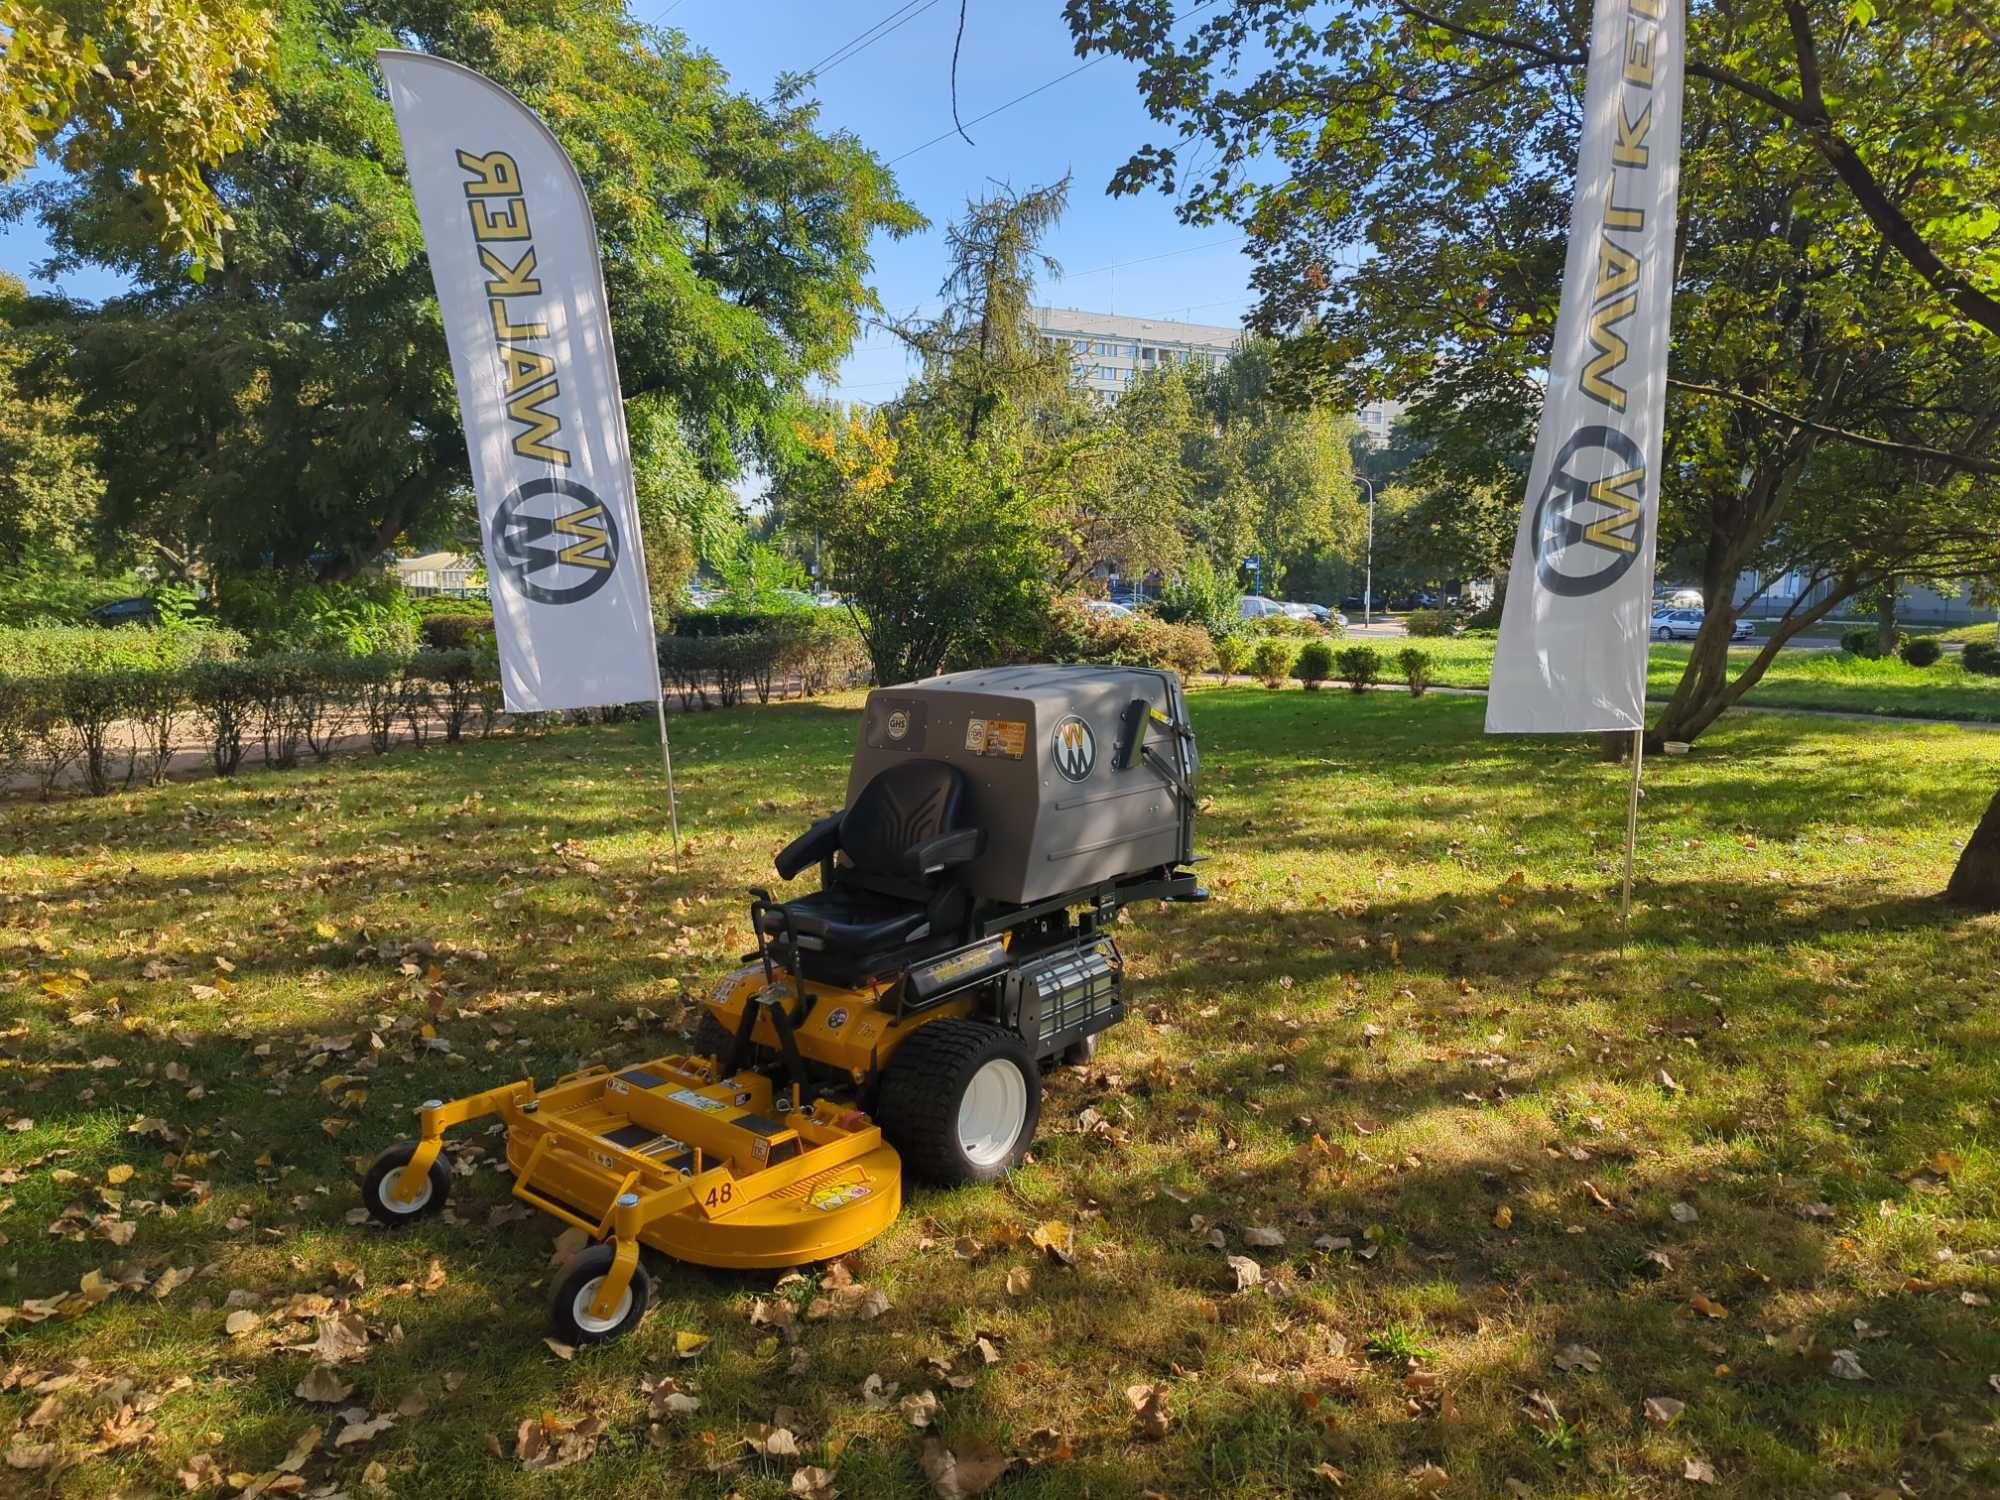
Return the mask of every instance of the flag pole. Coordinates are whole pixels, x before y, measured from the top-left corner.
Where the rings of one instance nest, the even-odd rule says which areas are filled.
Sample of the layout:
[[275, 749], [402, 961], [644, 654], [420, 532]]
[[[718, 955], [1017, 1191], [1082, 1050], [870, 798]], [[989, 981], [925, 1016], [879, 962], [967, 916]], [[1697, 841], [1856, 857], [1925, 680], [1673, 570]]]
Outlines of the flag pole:
[[[663, 684], [656, 695], [656, 709], [662, 759], [668, 797], [674, 856], [674, 872], [678, 874], [680, 847], [676, 798], [664, 699]], [[1628, 850], [1628, 887], [1629, 883], [1629, 854]]]
[[1644, 725], [1632, 731], [1632, 771], [1629, 793], [1621, 904], [1621, 924], [1625, 937], [1629, 938], [1629, 925], [1638, 815], [1641, 794], [1640, 780], [1643, 751]]

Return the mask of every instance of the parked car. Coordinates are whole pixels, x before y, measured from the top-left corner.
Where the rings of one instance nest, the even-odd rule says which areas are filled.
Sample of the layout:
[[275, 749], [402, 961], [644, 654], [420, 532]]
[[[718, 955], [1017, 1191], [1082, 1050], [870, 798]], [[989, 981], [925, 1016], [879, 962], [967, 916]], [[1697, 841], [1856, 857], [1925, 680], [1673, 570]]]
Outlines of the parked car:
[[1337, 625], [1344, 627], [1350, 623], [1346, 614], [1315, 603], [1306, 603], [1302, 607], [1312, 619], [1323, 625]]
[[[1692, 639], [1701, 629], [1705, 619], [1705, 610], [1697, 608], [1680, 608], [1656, 611], [1651, 620], [1651, 633], [1654, 639], [1669, 640]], [[1750, 640], [1754, 633], [1751, 624], [1747, 619], [1738, 618], [1733, 624], [1731, 634], [1732, 641]]]
[[1292, 611], [1282, 602], [1258, 595], [1244, 595], [1239, 603], [1239, 618], [1254, 620], [1275, 616], [1292, 616]]
[[1082, 601], [1083, 607], [1087, 612], [1113, 617], [1130, 617], [1136, 612], [1126, 605], [1107, 599], [1087, 599]]
[[86, 617], [90, 624], [107, 627], [126, 625], [157, 626], [160, 622], [158, 611], [152, 600], [141, 596], [131, 596], [104, 602], [90, 609]]
[[1700, 611], [1705, 608], [1705, 599], [1699, 588], [1683, 587], [1668, 587], [1656, 594], [1656, 603], [1661, 610], [1691, 610]]

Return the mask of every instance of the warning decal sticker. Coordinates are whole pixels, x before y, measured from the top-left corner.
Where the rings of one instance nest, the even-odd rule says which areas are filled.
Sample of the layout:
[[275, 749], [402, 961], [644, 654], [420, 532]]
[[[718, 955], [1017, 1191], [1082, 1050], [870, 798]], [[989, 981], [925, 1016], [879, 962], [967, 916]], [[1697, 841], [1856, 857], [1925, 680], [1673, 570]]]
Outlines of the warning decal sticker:
[[686, 1089], [676, 1091], [668, 1096], [672, 1101], [701, 1110], [712, 1112], [720, 1112], [728, 1107], [724, 1102]]
[[814, 1208], [824, 1212], [834, 1210], [865, 1198], [873, 1191], [869, 1183], [858, 1178], [836, 1177], [814, 1186], [810, 1192], [808, 1202]]
[[968, 720], [965, 747], [968, 752], [976, 755], [1001, 757], [1019, 760], [1024, 757], [1027, 740], [1027, 721], [973, 718]]

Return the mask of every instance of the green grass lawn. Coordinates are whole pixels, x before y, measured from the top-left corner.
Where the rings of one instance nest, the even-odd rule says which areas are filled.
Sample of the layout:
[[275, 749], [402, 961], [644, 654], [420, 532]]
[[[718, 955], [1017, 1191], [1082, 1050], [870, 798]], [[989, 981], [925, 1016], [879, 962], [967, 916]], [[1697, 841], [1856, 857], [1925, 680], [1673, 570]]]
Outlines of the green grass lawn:
[[[1914, 668], [1897, 659], [1878, 660], [1850, 657], [1834, 651], [1795, 650], [1782, 653], [1744, 700], [1750, 706], [1797, 708], [1967, 721], [2000, 722], [2000, 678], [1968, 673], [1954, 653], [1928, 668]], [[1435, 663], [1434, 680], [1438, 685], [1485, 688], [1490, 676], [1495, 644], [1492, 638], [1422, 639], [1410, 642], [1432, 654]], [[1677, 688], [1689, 655], [1688, 645], [1656, 642], [1649, 650], [1648, 696], [1662, 702]], [[1383, 650], [1388, 678], [1396, 677], [1395, 657], [1403, 642]], [[1746, 663], [1757, 647], [1738, 645], [1733, 653], [1739, 663]]]
[[[576, 729], [103, 799], [5, 807], [0, 834], [0, 1453], [7, 1495], [326, 1494], [444, 1497], [784, 1497], [801, 1466], [823, 1466], [848, 1498], [926, 1494], [923, 1442], [1034, 1457], [993, 1492], [1015, 1497], [1333, 1495], [1353, 1496], [1964, 1495], [2000, 1493], [2000, 1154], [2000, 918], [1970, 918], [1931, 899], [2000, 773], [2000, 735], [1763, 715], [1726, 720], [1690, 758], [1650, 762], [1630, 944], [1616, 922], [1625, 776], [1579, 738], [1486, 740], [1476, 699], [1235, 688], [1198, 692], [1210, 904], [1127, 915], [1134, 1017], [1109, 1035], [1093, 1070], [1052, 1076], [1034, 1159], [1003, 1186], [913, 1196], [896, 1228], [851, 1263], [892, 1305], [874, 1321], [801, 1322], [795, 1342], [751, 1317], [775, 1276], [668, 1269], [636, 1335], [566, 1361], [543, 1345], [553, 1223], [512, 1215], [495, 1137], [470, 1130], [450, 1217], [393, 1237], [356, 1222], [355, 1168], [409, 1129], [418, 1100], [672, 1049], [697, 993], [748, 945], [740, 897], [782, 841], [839, 799], [856, 700], [737, 709], [675, 721], [687, 858], [674, 874], [648, 727]], [[586, 1425], [574, 1466], [537, 1473], [515, 1457], [522, 1422]], [[294, 1394], [314, 1362], [299, 1346], [347, 1333], [329, 1404]], [[1015, 1235], [1054, 1219], [1074, 1230], [1074, 1265], [1058, 1265]], [[782, 1415], [802, 1454], [766, 1458], [745, 1441]], [[1125, 1392], [1163, 1386], [1164, 1435], [1143, 1432]], [[700, 1409], [657, 1413], [644, 1385], [671, 1379]], [[920, 1433], [895, 1401], [930, 1390], [940, 1414]], [[1209, 1235], [1262, 1270], [1245, 1291]]]

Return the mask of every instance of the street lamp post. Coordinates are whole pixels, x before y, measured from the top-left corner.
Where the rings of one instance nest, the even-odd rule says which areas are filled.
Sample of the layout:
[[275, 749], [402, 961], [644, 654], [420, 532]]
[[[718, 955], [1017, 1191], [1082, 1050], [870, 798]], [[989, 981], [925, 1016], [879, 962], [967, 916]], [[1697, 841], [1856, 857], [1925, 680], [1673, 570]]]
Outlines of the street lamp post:
[[1368, 514], [1364, 593], [1364, 628], [1372, 628], [1372, 554], [1375, 502], [1375, 488], [1371, 480], [1357, 475], [1356, 480], [1368, 488]]

